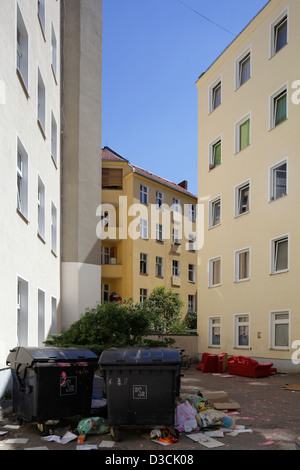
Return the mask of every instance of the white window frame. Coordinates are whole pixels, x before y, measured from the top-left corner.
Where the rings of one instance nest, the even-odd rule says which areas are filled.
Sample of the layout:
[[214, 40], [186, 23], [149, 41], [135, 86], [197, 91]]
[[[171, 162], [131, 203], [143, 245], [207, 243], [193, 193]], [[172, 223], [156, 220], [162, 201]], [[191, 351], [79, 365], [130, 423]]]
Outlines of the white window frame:
[[156, 265], [155, 269], [156, 277], [160, 277], [160, 278], [164, 277], [164, 258], [159, 256], [156, 256]]
[[[249, 80], [252, 76], [252, 45], [250, 45], [247, 49], [243, 51], [243, 52], [235, 61], [234, 69], [235, 73], [235, 91], [236, 91], [242, 86], [249, 81]], [[241, 66], [249, 56], [250, 60], [250, 75], [248, 79], [242, 84], [241, 83], [241, 73], [242, 69]]]
[[45, 305], [46, 307], [45, 298], [45, 291], [41, 289], [38, 289], [38, 344], [39, 348], [44, 346], [43, 342], [44, 342], [46, 338], [45, 331]]
[[[102, 283], [101, 286], [101, 303], [104, 304], [104, 302], [109, 302], [110, 290], [110, 284], [106, 283]], [[105, 298], [106, 296], [108, 300], [105, 300]]]
[[146, 299], [147, 301], [148, 295], [148, 289], [142, 288], [140, 288], [140, 303], [143, 303]]
[[51, 25], [51, 66], [55, 81], [56, 85], [57, 83], [57, 67], [58, 63], [57, 56], [57, 40], [55, 31], [53, 23]]
[[[208, 260], [208, 287], [210, 288], [217, 287], [222, 285], [222, 256], [220, 255], [218, 256], [217, 256]], [[220, 277], [219, 282], [214, 283], [214, 275], [215, 263], [218, 262], [220, 263], [220, 270], [219, 268], [220, 273]]]
[[193, 294], [188, 294], [188, 313], [191, 313], [196, 311], [196, 296]]
[[39, 174], [38, 177], [38, 184], [37, 205], [37, 230], [38, 236], [42, 238], [42, 240], [45, 240], [45, 186]]
[[197, 221], [196, 220], [196, 205], [192, 203], [190, 204], [189, 205], [189, 212], [188, 210], [189, 216], [189, 220], [193, 222]]
[[172, 234], [173, 242], [174, 244], [179, 245], [181, 244], [181, 239], [180, 230], [175, 228], [172, 229]]
[[[244, 349], [250, 349], [250, 343], [251, 345], [250, 338], [250, 313], [240, 313], [234, 315], [234, 346], [235, 348]], [[239, 343], [239, 327], [242, 326], [248, 326], [248, 343], [249, 344], [245, 345]], [[242, 318], [246, 318], [247, 320], [246, 322], [242, 321], [239, 320]]]
[[[208, 225], [209, 229], [211, 229], [221, 225], [222, 205], [222, 196], [220, 195], [216, 196], [216, 197], [209, 201], [209, 218]], [[214, 223], [214, 217], [215, 205], [219, 202], [220, 204], [220, 215], [219, 222], [215, 224]]]
[[190, 264], [189, 262], [188, 267], [188, 282], [193, 283], [197, 282], [196, 281], [196, 269], [195, 264]]
[[156, 223], [156, 241], [159, 242], [163, 242], [163, 225], [158, 223]]
[[[210, 114], [219, 107], [222, 103], [222, 86], [223, 82], [222, 79], [222, 75], [220, 75], [209, 87], [208, 98], [209, 102], [208, 103], [208, 114]], [[215, 105], [214, 101], [215, 95], [215, 91], [220, 85], [221, 90], [220, 99], [220, 104], [216, 106]]]
[[58, 216], [57, 209], [52, 200], [51, 203], [51, 250], [54, 255], [57, 255], [58, 246], [58, 226], [57, 228], [58, 220]]
[[29, 82], [29, 36], [27, 30], [19, 4], [17, 2], [17, 13], [16, 36], [16, 68], [19, 74], [21, 81], [25, 88], [28, 98]]
[[46, 120], [46, 91], [44, 81], [41, 74], [40, 70], [38, 67], [37, 78], [37, 84], [38, 82], [37, 91], [37, 121], [44, 138], [45, 138]]
[[[234, 217], [236, 218], [244, 215], [249, 213], [251, 210], [251, 179], [248, 179], [238, 185], [234, 188]], [[240, 198], [241, 200], [241, 192], [248, 186], [249, 186], [248, 205], [249, 206], [248, 210], [244, 211], [245, 212], [240, 212], [241, 203]]]
[[[251, 145], [251, 115], [252, 115], [251, 111], [246, 114], [234, 124], [235, 147], [235, 154], [239, 153], [247, 148]], [[240, 128], [248, 119], [250, 123], [249, 128], [249, 144], [241, 150], [240, 132]]]
[[[221, 164], [222, 164], [223, 146], [222, 141], [222, 134], [221, 134], [218, 136], [209, 143], [208, 147], [208, 156], [209, 154], [208, 164], [209, 170], [211, 170], [217, 167]], [[216, 165], [214, 162], [215, 156], [215, 150], [216, 146], [220, 143], [221, 147], [221, 159], [220, 163]]]
[[[242, 282], [247, 281], [251, 279], [251, 247], [247, 247], [234, 251], [234, 269], [235, 267], [234, 276], [234, 282]], [[243, 253], [248, 253], [248, 276], [244, 278], [240, 278], [240, 255], [245, 254]]]
[[57, 334], [58, 332], [58, 317], [57, 302], [57, 298], [53, 296], [51, 298], [51, 328], [50, 333], [53, 334]]
[[18, 275], [17, 276], [17, 294], [16, 298], [17, 320], [17, 346], [28, 346], [29, 317], [29, 284], [28, 280]]
[[160, 210], [163, 210], [164, 194], [162, 192], [158, 191], [156, 191], [156, 208]]
[[[282, 49], [289, 43], [289, 7], [287, 7], [270, 25], [270, 33], [269, 31], [270, 39], [270, 59], [273, 57]], [[280, 50], [276, 51], [276, 30], [278, 26], [282, 23], [285, 17], [287, 17], [287, 42], [285, 46], [283, 46]]]
[[[280, 199], [285, 196], [288, 195], [288, 173], [289, 169], [288, 168], [288, 156], [280, 161], [273, 165], [269, 167], [269, 202], [273, 202]], [[286, 166], [286, 192], [279, 197], [276, 197], [275, 179], [274, 174], [278, 168], [285, 164]]]
[[[269, 338], [270, 344], [270, 349], [279, 350], [289, 350], [290, 348], [290, 341], [291, 319], [291, 310], [288, 309], [284, 310], [270, 311], [270, 340]], [[287, 346], [279, 345], [281, 346], [276, 346], [276, 325], [279, 324], [287, 324], [288, 326], [288, 344]], [[284, 319], [276, 319], [276, 318], [277, 313], [279, 315], [286, 314], [288, 318]]]
[[45, 34], [46, 16], [46, 1], [44, 0], [37, 0], [37, 13], [39, 21], [44, 39], [45, 41]]
[[140, 203], [143, 204], [148, 205], [148, 187], [141, 184], [140, 185]]
[[173, 258], [172, 263], [172, 275], [175, 276], [180, 277], [180, 261], [178, 260], [174, 260]]
[[[221, 346], [221, 337], [222, 333], [221, 324], [221, 316], [214, 316], [208, 318], [208, 345], [209, 347], [220, 348]], [[213, 329], [216, 328], [220, 328], [219, 344], [215, 344], [213, 341]], [[215, 324], [214, 322], [215, 320]]]
[[[270, 266], [270, 274], [272, 275], [277, 274], [284, 273], [289, 271], [290, 247], [290, 236], [288, 233], [278, 237], [272, 238], [270, 242], [270, 257], [271, 261]], [[276, 269], [278, 250], [278, 244], [285, 241], [287, 241], [288, 245], [287, 246], [287, 267], [283, 269], [277, 270]]]
[[140, 269], [139, 271], [141, 275], [148, 275], [149, 273], [148, 269], [149, 267], [149, 259], [148, 254], [144, 253], [140, 253]]
[[17, 194], [17, 211], [23, 215], [27, 221], [28, 219], [28, 190], [29, 186], [28, 181], [28, 154], [18, 136], [17, 138], [17, 180], [16, 184]]
[[58, 129], [56, 120], [52, 109], [51, 111], [51, 156], [56, 168], [57, 168], [58, 146]]
[[173, 198], [173, 202], [172, 207], [173, 212], [181, 212], [181, 209], [180, 200], [176, 198]]
[[140, 219], [140, 238], [143, 239], [147, 239], [149, 238], [148, 227], [148, 220], [144, 219]]
[[[286, 82], [274, 92], [269, 96], [269, 130], [276, 129], [279, 125], [288, 120], [288, 116], [289, 108], [288, 104], [289, 100], [289, 86], [288, 82]], [[276, 99], [277, 99], [285, 92], [286, 94], [286, 119], [280, 123], [276, 124]]]
[[106, 265], [110, 264], [110, 247], [101, 245], [101, 265]]
[[194, 252], [196, 249], [196, 237], [195, 235], [190, 233], [189, 235], [188, 244], [188, 251], [190, 251]]

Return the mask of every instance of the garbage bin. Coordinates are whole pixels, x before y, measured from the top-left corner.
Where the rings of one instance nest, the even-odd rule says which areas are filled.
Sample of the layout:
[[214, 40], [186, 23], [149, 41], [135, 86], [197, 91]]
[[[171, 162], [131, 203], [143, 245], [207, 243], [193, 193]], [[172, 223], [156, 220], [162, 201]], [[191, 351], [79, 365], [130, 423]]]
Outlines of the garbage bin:
[[100, 370], [104, 380], [104, 393], [107, 399], [107, 415], [108, 423], [111, 428], [112, 435], [114, 438], [114, 428], [118, 429], [119, 425], [155, 425], [174, 426], [176, 398], [180, 390], [180, 358], [178, 350], [155, 348], [144, 349], [138, 348], [127, 349], [123, 348], [113, 348], [103, 351], [99, 360]]
[[42, 433], [48, 433], [44, 423], [50, 420], [55, 420], [89, 413], [91, 406], [94, 373], [98, 365], [99, 358], [89, 350], [83, 349], [46, 347], [42, 348], [32, 347], [17, 347], [10, 351], [6, 363], [10, 366], [13, 380], [13, 395], [12, 404], [19, 421], [35, 422]]

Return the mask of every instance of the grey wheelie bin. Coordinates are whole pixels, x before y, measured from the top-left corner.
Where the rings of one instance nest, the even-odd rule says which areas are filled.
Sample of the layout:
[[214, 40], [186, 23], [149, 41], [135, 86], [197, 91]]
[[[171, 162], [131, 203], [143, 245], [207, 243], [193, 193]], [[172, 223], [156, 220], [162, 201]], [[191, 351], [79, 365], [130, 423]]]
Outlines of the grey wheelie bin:
[[178, 350], [155, 348], [144, 349], [138, 348], [112, 348], [102, 353], [99, 360], [100, 372], [104, 380], [104, 394], [107, 400], [107, 417], [112, 437], [117, 441], [119, 437], [119, 426], [124, 425], [153, 425], [174, 426], [176, 399], [180, 390], [180, 358]]
[[47, 421], [73, 417], [79, 415], [83, 416], [89, 414], [91, 406], [94, 373], [98, 365], [99, 358], [91, 351], [84, 349], [45, 347], [17, 347], [10, 351], [6, 363], [10, 366], [13, 380], [13, 396], [12, 400], [13, 408], [20, 422], [24, 421], [36, 423], [41, 433], [46, 435], [48, 431]]

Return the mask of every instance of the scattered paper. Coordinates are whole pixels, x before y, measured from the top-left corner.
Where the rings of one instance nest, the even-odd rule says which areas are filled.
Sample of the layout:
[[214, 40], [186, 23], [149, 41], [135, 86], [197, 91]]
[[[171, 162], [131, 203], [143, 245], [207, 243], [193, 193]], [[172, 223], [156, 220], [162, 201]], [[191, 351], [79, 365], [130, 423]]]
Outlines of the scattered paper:
[[26, 450], [31, 450], [29, 451], [34, 450], [39, 450], [37, 451], [44, 450], [50, 450], [45, 446], [37, 446], [39, 447], [25, 448], [23, 449]]
[[0, 431], [0, 436], [7, 434], [8, 431]]
[[28, 439], [24, 438], [11, 438], [13, 439], [9, 439], [5, 441], [5, 444], [26, 444], [28, 441]]
[[91, 444], [81, 444], [76, 446], [76, 450], [97, 450], [97, 445]]
[[205, 435], [212, 437], [219, 438], [223, 438], [224, 436], [224, 432], [220, 430], [215, 430], [213, 431], [205, 431]]
[[10, 424], [3, 426], [3, 428], [8, 429], [18, 430], [20, 427], [20, 425], [8, 425]]
[[115, 442], [111, 441], [101, 441], [100, 445], [99, 443], [99, 448], [112, 448], [115, 444]]
[[71, 441], [77, 439], [77, 435], [74, 434], [69, 431], [67, 431], [65, 435], [63, 437], [55, 435], [52, 435], [41, 437], [42, 440], [50, 442], [53, 441], [62, 444], [66, 444]]
[[187, 435], [187, 437], [204, 446], [209, 448], [213, 448], [217, 447], [224, 446], [224, 444], [202, 433], [194, 433], [196, 434], [191, 434]]

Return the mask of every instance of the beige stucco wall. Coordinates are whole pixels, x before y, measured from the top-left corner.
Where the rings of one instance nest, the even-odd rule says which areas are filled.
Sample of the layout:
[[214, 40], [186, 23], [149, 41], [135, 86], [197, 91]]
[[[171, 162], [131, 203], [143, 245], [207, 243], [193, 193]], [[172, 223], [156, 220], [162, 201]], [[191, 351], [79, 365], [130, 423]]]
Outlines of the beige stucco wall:
[[[299, 194], [300, 161], [299, 156], [299, 106], [292, 103], [292, 83], [300, 77], [300, 62], [296, 60], [299, 41], [300, 6], [298, 1], [272, 0], [198, 81], [199, 161], [199, 203], [205, 204], [205, 244], [199, 255], [199, 281], [198, 286], [201, 300], [198, 304], [199, 353], [208, 349], [208, 318], [215, 316], [221, 316], [221, 345], [216, 351], [232, 354], [243, 354], [263, 358], [291, 360], [293, 341], [300, 339], [299, 301], [298, 290], [300, 270], [300, 246], [298, 242], [300, 234], [300, 226], [296, 217]], [[290, 344], [288, 349], [270, 349], [270, 311], [284, 310], [290, 312]], [[289, 268], [286, 273], [270, 275], [270, 239], [289, 233]], [[288, 161], [288, 195], [278, 200], [269, 202], [269, 179], [270, 167], [287, 157]], [[270, 110], [269, 97], [286, 82], [288, 87], [288, 119], [273, 130], [269, 129]], [[288, 6], [288, 44], [270, 59], [270, 25]], [[251, 247], [251, 276], [249, 281], [234, 283], [234, 251], [245, 247]], [[248, 349], [234, 348], [234, 314], [250, 313], [250, 344]], [[234, 85], [234, 61], [250, 46], [251, 47], [252, 77], [236, 91]], [[236, 155], [234, 149], [234, 124], [250, 111], [251, 115], [251, 144]], [[239, 217], [234, 217], [234, 187], [246, 180], [251, 180], [250, 212]], [[208, 260], [220, 254], [222, 258], [222, 281], [219, 287], [208, 288]], [[212, 113], [208, 114], [208, 88], [218, 77], [222, 77], [222, 104]], [[208, 144], [222, 134], [222, 164], [210, 171], [208, 169]], [[222, 199], [221, 224], [213, 229], [208, 229], [208, 201], [219, 195]]]

